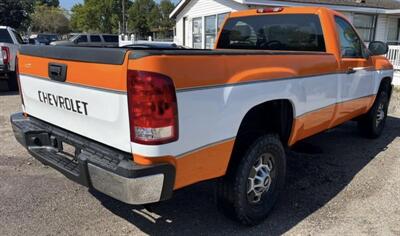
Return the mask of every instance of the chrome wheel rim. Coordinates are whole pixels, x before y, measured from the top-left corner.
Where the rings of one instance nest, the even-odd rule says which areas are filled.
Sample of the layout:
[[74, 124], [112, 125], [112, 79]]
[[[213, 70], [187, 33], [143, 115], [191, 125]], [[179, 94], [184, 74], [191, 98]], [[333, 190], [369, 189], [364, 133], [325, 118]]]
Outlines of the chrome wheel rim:
[[378, 127], [380, 123], [384, 120], [385, 116], [385, 106], [383, 102], [381, 102], [378, 107], [376, 117], [376, 126]]
[[256, 160], [250, 171], [248, 179], [247, 190], [247, 198], [250, 203], [256, 203], [260, 202], [262, 195], [266, 193], [270, 188], [272, 182], [271, 173], [274, 167], [273, 159], [272, 155], [268, 153], [264, 153]]

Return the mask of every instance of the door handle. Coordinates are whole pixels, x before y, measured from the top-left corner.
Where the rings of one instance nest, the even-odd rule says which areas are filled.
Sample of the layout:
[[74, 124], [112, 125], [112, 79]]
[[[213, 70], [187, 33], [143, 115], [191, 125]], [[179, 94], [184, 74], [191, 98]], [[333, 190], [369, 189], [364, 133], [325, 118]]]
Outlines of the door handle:
[[353, 74], [357, 72], [354, 68], [348, 68], [346, 72], [346, 74]]
[[66, 80], [67, 66], [68, 65], [58, 63], [54, 63], [50, 62], [48, 65], [48, 75], [50, 78], [50, 79], [58, 81], [63, 82]]
[[52, 76], [60, 76], [62, 68], [60, 67], [62, 66], [54, 65], [50, 65], [49, 67], [49, 71]]

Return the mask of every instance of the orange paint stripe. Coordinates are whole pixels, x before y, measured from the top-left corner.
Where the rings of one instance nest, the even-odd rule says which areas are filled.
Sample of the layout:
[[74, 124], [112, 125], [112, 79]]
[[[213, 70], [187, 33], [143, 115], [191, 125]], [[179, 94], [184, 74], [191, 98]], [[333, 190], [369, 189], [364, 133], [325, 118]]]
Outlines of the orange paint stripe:
[[372, 95], [373, 96], [370, 96], [345, 102], [343, 103], [339, 103], [337, 106], [337, 110], [338, 110], [333, 118], [333, 122], [330, 126], [329, 128], [332, 128], [337, 126], [345, 122], [361, 115], [367, 113], [370, 108], [371, 108], [375, 100], [376, 96]]
[[288, 143], [289, 147], [290, 146], [301, 140], [326, 130], [334, 127], [354, 118], [366, 113], [372, 106], [376, 96], [372, 94], [372, 96], [365, 97], [341, 103], [331, 105], [327, 107], [311, 112], [305, 114], [299, 117], [294, 120], [294, 124], [292, 128], [292, 133]]
[[44, 78], [49, 78], [48, 73], [48, 63], [50, 62], [61, 63], [67, 65], [67, 77], [66, 82], [87, 86], [106, 89], [122, 91], [127, 91], [126, 85], [127, 69], [127, 58], [123, 65], [118, 65], [102, 64], [60, 60], [21, 55], [19, 56], [20, 68], [20, 73], [36, 76]]
[[292, 132], [288, 144], [290, 146], [303, 139], [323, 131], [329, 126], [332, 119], [332, 115], [335, 111], [336, 105], [333, 105], [326, 107], [313, 112], [308, 113], [296, 118], [292, 127]]
[[178, 189], [200, 181], [211, 179], [225, 175], [229, 162], [235, 139], [226, 141], [212, 145], [184, 155], [179, 157], [175, 157], [167, 156], [169, 157], [149, 158], [134, 154], [134, 161], [139, 164], [148, 165], [159, 163], [169, 163], [175, 166], [176, 171], [176, 175], [174, 189]]

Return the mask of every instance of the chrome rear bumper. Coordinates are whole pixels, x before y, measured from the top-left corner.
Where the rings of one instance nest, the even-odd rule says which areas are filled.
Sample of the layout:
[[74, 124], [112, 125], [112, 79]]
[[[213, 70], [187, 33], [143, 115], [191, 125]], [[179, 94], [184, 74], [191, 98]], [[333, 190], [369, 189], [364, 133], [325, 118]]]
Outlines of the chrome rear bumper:
[[136, 178], [126, 178], [113, 173], [91, 164], [88, 164], [88, 169], [91, 182], [92, 185], [95, 189], [123, 202], [131, 204], [142, 204], [160, 201], [162, 193], [164, 178], [164, 174], [158, 174]]
[[[62, 129], [32, 117], [24, 117], [21, 112], [11, 116], [11, 121], [15, 137], [29, 152], [34, 157], [43, 163], [52, 167], [60, 172], [70, 179], [89, 188], [93, 188], [105, 194], [128, 204], [143, 204], [155, 202], [168, 199], [172, 196], [175, 177], [175, 168], [171, 165], [167, 163], [147, 166], [135, 164], [132, 160], [132, 155], [109, 147], [88, 139]], [[75, 155], [67, 157], [63, 150], [63, 142], [75, 147]]]

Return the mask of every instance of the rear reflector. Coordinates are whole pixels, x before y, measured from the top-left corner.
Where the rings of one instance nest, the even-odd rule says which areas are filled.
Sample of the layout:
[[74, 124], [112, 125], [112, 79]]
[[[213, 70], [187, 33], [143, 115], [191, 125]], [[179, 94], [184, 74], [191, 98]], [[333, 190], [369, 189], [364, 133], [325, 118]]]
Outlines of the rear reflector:
[[174, 84], [170, 78], [161, 74], [150, 72], [129, 70], [127, 82], [130, 126], [131, 137], [131, 141], [142, 144], [155, 145], [163, 144], [175, 141], [178, 139], [178, 116], [176, 94]]
[[3, 64], [9, 64], [10, 58], [10, 52], [8, 47], [2, 46], [1, 49]]
[[284, 8], [280, 7], [276, 7], [274, 8], [263, 8], [257, 9], [257, 13], [272, 13], [279, 12], [283, 11]]

